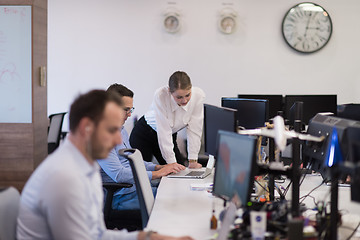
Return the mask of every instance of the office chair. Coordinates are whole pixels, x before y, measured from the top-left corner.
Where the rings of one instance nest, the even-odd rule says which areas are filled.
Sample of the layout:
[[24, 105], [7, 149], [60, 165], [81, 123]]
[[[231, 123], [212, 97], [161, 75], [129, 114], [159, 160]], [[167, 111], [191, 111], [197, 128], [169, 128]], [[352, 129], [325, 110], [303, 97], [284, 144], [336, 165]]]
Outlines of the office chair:
[[63, 124], [63, 120], [66, 113], [67, 112], [61, 112], [63, 113], [58, 113], [50, 115], [49, 118], [50, 122], [48, 130], [48, 154], [52, 153], [59, 145], [60, 143], [62, 126]]
[[126, 229], [129, 231], [142, 230], [141, 212], [137, 209], [131, 210], [118, 210], [112, 208], [112, 204], [114, 193], [122, 188], [128, 188], [132, 186], [132, 184], [124, 183], [107, 182], [103, 182], [103, 187], [105, 190], [105, 199], [103, 213], [104, 211], [104, 218], [105, 224], [108, 229], [115, 229], [113, 228], [122, 229]]
[[0, 189], [0, 240], [16, 240], [16, 230], [17, 218], [19, 210], [20, 196], [18, 190], [13, 187], [9, 187], [4, 189]]
[[151, 184], [148, 177], [141, 153], [138, 149], [123, 149], [119, 151], [120, 155], [128, 159], [133, 172], [136, 188], [139, 200], [142, 220], [142, 227], [145, 228], [148, 222], [150, 214], [152, 210], [154, 202], [154, 197], [152, 189]]

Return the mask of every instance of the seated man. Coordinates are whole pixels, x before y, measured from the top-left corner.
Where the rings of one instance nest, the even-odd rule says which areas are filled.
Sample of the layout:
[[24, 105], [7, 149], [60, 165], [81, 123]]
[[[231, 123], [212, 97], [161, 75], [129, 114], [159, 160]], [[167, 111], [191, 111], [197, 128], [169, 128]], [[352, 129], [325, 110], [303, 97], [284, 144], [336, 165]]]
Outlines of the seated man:
[[33, 173], [22, 191], [17, 222], [17, 239], [104, 239], [130, 239], [134, 240], [157, 239], [192, 239], [187, 237], [183, 238], [173, 238], [150, 232], [131, 232], [106, 229], [102, 210], [103, 204], [103, 194], [98, 164], [95, 163], [96, 159], [106, 158], [110, 150], [116, 145], [121, 143], [120, 129], [122, 120], [125, 114], [121, 100], [118, 96], [101, 90], [94, 90], [79, 96], [71, 106], [69, 118], [70, 128], [70, 134], [63, 144], [43, 161]]
[[[102, 174], [104, 183], [106, 182], [105, 178], [108, 176], [115, 182], [129, 183], [134, 184], [134, 180], [129, 161], [118, 153], [120, 149], [131, 148], [129, 141], [129, 135], [123, 126], [121, 129], [121, 135], [123, 140], [121, 144], [115, 146], [110, 152], [108, 158], [100, 160], [98, 162], [102, 169], [107, 175]], [[135, 184], [130, 188], [125, 188], [118, 191], [114, 194], [112, 208], [120, 210], [131, 209], [138, 209], [140, 208], [137, 194], [135, 188]], [[157, 165], [151, 162], [144, 162], [148, 176], [150, 180], [158, 179], [171, 173], [186, 169], [183, 165], [176, 163], [165, 165]], [[133, 92], [126, 87], [120, 84], [112, 84], [107, 90], [107, 92], [114, 92], [120, 96], [124, 105], [125, 115], [121, 122], [122, 126], [124, 124], [128, 117], [130, 117], [133, 110]], [[154, 196], [156, 193], [157, 187], [153, 186]]]

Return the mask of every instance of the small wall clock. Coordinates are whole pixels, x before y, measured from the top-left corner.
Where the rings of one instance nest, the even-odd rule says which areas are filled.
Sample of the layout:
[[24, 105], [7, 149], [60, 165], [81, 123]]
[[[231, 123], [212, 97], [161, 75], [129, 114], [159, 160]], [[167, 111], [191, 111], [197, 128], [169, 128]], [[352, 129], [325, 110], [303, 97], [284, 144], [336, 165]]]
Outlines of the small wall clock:
[[306, 53], [312, 53], [317, 51], [321, 49], [329, 42], [332, 32], [332, 22], [330, 17], [328, 13], [325, 9], [318, 5], [313, 3], [305, 2], [296, 5], [288, 10], [284, 17], [282, 24], [282, 33], [285, 40], [290, 47], [299, 52]]
[[178, 11], [174, 9], [168, 9], [165, 14], [163, 23], [164, 25], [165, 30], [170, 33], [175, 33], [179, 31], [181, 27], [180, 19], [180, 15]]
[[218, 24], [219, 28], [220, 31], [225, 34], [233, 34], [236, 29], [236, 18], [237, 14], [236, 13], [233, 9], [229, 8], [225, 8], [220, 12], [220, 16]]

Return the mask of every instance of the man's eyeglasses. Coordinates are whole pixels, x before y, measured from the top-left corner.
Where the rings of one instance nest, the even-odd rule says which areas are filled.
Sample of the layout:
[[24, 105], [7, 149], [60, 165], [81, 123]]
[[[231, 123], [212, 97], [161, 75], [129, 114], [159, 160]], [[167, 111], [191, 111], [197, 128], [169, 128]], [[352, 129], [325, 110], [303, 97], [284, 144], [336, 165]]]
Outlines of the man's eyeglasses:
[[129, 114], [133, 113], [135, 108], [133, 107], [131, 108], [124, 108], [124, 111], [127, 113], [125, 114]]

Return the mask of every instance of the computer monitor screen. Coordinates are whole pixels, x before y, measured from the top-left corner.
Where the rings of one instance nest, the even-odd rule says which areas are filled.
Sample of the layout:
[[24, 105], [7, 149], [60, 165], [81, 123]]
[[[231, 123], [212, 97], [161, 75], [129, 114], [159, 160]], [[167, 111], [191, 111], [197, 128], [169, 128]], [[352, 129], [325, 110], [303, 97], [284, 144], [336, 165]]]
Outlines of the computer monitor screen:
[[246, 129], [252, 129], [265, 126], [265, 122], [269, 121], [268, 106], [268, 100], [250, 99], [236, 98], [226, 97], [222, 97], [221, 102], [221, 106], [231, 108], [238, 110], [237, 114], [238, 126], [242, 127]]
[[261, 99], [268, 100], [269, 104], [269, 117], [270, 119], [275, 117], [276, 116], [277, 116], [279, 111], [283, 111], [283, 96], [281, 95], [264, 95], [246, 94], [238, 94], [238, 98], [255, 99]]
[[204, 127], [205, 149], [205, 153], [215, 156], [216, 150], [216, 142], [218, 130], [224, 130], [229, 131], [236, 132], [237, 128], [237, 110], [232, 109], [223, 107], [219, 107], [207, 104], [204, 104]]
[[295, 102], [303, 102], [303, 112], [302, 121], [307, 125], [310, 119], [318, 113], [325, 112], [330, 112], [336, 115], [337, 113], [337, 95], [286, 95], [284, 98], [284, 110], [286, 119], [292, 119], [290, 108], [291, 109]]
[[256, 137], [252, 136], [242, 135], [236, 133], [224, 131], [219, 131], [217, 139], [217, 147], [214, 182], [213, 190], [213, 194], [229, 201], [237, 193], [242, 205], [246, 205], [250, 200], [250, 196], [254, 181], [254, 174], [256, 162]]

